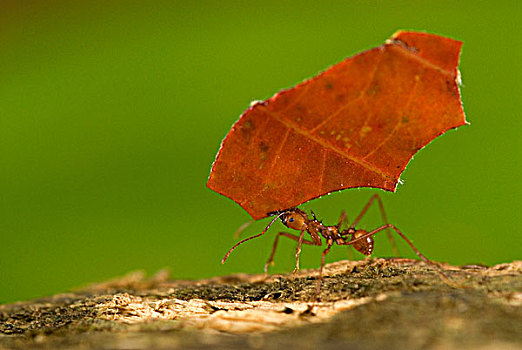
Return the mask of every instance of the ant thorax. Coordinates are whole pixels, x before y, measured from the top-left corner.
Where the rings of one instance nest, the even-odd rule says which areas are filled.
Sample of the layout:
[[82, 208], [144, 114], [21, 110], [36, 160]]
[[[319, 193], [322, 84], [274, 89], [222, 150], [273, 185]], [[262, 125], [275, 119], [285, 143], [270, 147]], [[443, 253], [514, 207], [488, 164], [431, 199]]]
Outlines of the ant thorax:
[[319, 223], [318, 228], [318, 232], [326, 239], [330, 239], [337, 240], [342, 238], [338, 228], [335, 226], [326, 226]]

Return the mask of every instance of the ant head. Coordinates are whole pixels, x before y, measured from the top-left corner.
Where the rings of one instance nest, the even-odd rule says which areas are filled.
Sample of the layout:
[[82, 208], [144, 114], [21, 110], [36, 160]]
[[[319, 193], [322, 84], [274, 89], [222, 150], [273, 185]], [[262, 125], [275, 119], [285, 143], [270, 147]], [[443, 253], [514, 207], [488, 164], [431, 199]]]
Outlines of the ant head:
[[305, 228], [308, 221], [308, 215], [303, 211], [297, 208], [287, 210], [283, 211], [280, 217], [283, 224], [288, 227], [295, 230], [302, 230], [304, 226]]

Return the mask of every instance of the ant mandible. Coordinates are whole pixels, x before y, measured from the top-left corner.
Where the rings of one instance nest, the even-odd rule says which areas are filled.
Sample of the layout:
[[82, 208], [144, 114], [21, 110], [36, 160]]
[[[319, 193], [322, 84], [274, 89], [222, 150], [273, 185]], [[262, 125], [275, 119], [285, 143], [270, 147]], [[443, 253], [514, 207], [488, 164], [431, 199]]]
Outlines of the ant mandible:
[[[264, 267], [265, 274], [267, 274], [269, 265], [273, 262], [275, 253], [280, 236], [284, 236], [298, 242], [295, 256], [296, 262], [294, 274], [299, 270], [299, 258], [303, 244], [318, 246], [322, 245], [321, 237], [325, 239], [326, 247], [323, 251], [321, 257], [321, 262], [315, 295], [316, 301], [319, 295], [322, 278], [322, 274], [325, 263], [325, 256], [330, 252], [331, 248], [334, 244], [347, 246], [351, 246], [364, 255], [369, 256], [372, 254], [374, 246], [373, 236], [379, 232], [387, 230], [388, 234], [393, 250], [397, 255], [397, 250], [389, 230], [392, 229], [406, 242], [424, 262], [436, 268], [436, 270], [447, 283], [452, 284], [448, 277], [440, 270], [440, 267], [423, 255], [403, 233], [395, 226], [387, 222], [382, 201], [379, 195], [375, 194], [370, 199], [361, 212], [354, 221], [347, 229], [341, 230], [341, 225], [347, 222], [346, 211], [342, 212], [337, 225], [331, 226], [325, 225], [316, 218], [315, 214], [311, 211], [312, 219], [302, 210], [298, 208], [294, 208], [270, 213], [270, 216], [276, 216], [265, 228], [262, 232], [242, 240], [233, 246], [225, 255], [222, 260], [224, 264], [232, 251], [245, 242], [263, 235], [266, 233], [273, 223], [279, 219], [287, 227], [294, 230], [301, 231], [299, 235], [286, 232], [279, 232], [275, 238], [270, 256]], [[381, 213], [385, 224], [371, 231], [369, 231], [355, 228], [375, 200], [378, 201]], [[304, 239], [305, 231], [309, 234], [311, 239]]]

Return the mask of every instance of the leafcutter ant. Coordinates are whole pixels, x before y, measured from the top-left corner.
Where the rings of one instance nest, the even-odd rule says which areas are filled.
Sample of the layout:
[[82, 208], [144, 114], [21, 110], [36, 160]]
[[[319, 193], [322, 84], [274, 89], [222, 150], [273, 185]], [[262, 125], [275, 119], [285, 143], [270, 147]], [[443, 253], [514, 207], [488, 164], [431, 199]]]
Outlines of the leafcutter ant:
[[[440, 270], [439, 266], [423, 255], [401, 231], [395, 226], [388, 223], [386, 217], [381, 199], [378, 194], [374, 194], [370, 199], [361, 212], [354, 221], [347, 229], [341, 229], [342, 224], [347, 224], [346, 212], [342, 212], [337, 225], [331, 226], [325, 225], [316, 218], [315, 214], [311, 212], [312, 219], [302, 210], [298, 208], [293, 208], [272, 213], [270, 215], [275, 217], [265, 228], [262, 232], [242, 240], [233, 246], [225, 255], [222, 260], [222, 264], [225, 262], [233, 250], [243, 243], [250, 240], [261, 236], [265, 234], [275, 221], [279, 219], [287, 227], [297, 231], [301, 231], [299, 235], [286, 232], [279, 232], [275, 238], [270, 256], [264, 267], [265, 274], [267, 274], [269, 265], [273, 262], [275, 253], [279, 239], [282, 236], [290, 238], [298, 243], [295, 256], [296, 262], [294, 272], [295, 274], [299, 269], [299, 260], [301, 249], [303, 244], [318, 246], [323, 245], [321, 237], [325, 240], [326, 246], [321, 255], [321, 261], [315, 294], [315, 300], [317, 300], [319, 295], [323, 274], [323, 270], [325, 263], [325, 256], [330, 252], [331, 248], [334, 244], [347, 246], [351, 246], [364, 255], [369, 256], [372, 254], [374, 247], [374, 241], [373, 236], [379, 232], [392, 229], [407, 243], [424, 262], [434, 267], [436, 271], [448, 284], [453, 285], [452, 281]], [[357, 229], [356, 226], [375, 200], [377, 199], [385, 224], [371, 231]], [[391, 235], [389, 234], [390, 241], [395, 252], [397, 251]], [[310, 235], [310, 239], [304, 239], [305, 231]]]

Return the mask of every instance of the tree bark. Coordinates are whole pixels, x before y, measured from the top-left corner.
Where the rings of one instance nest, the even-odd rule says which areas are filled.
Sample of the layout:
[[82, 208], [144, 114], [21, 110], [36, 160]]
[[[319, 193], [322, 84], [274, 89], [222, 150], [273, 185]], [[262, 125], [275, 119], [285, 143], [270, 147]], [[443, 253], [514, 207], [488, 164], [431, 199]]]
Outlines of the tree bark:
[[138, 272], [113, 281], [98, 284], [76, 292], [57, 295], [49, 298], [0, 306], [0, 349], [16, 348], [153, 349], [243, 349], [247, 348], [264, 349], [290, 348], [307, 349], [522, 349], [522, 261], [492, 267], [474, 266], [455, 267], [441, 264], [452, 285], [445, 282], [433, 268], [415, 260], [403, 259], [369, 259], [361, 261], [343, 261], [326, 265], [318, 301], [314, 303], [317, 277], [317, 270], [304, 270], [295, 275], [278, 275], [268, 276], [239, 274], [198, 281], [169, 281], [168, 274], [162, 272], [148, 279]]

